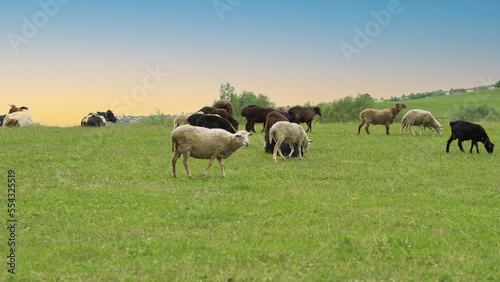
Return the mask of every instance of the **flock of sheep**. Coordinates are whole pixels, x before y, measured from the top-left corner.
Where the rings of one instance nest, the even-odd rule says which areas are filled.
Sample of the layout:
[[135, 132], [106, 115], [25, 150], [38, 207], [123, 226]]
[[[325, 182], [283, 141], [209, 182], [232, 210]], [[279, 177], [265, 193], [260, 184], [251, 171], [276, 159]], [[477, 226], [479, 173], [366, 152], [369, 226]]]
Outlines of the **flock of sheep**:
[[[249, 105], [241, 110], [241, 115], [247, 119], [245, 127], [246, 131], [237, 131], [239, 124], [235, 119], [232, 105], [229, 101], [219, 100], [212, 106], [203, 107], [197, 114], [185, 114], [177, 116], [174, 122], [174, 129], [171, 134], [172, 148], [174, 155], [172, 160], [173, 176], [176, 177], [176, 163], [182, 154], [184, 158], [184, 164], [188, 177], [193, 178], [188, 163], [190, 157], [201, 159], [208, 159], [210, 163], [202, 175], [206, 176], [209, 169], [215, 159], [219, 162], [223, 176], [225, 176], [222, 159], [226, 159], [243, 146], [249, 146], [249, 136], [253, 135], [255, 123], [264, 123], [264, 129], [265, 152], [273, 154], [273, 160], [277, 162], [277, 153], [284, 160], [283, 152], [290, 157], [298, 156], [302, 160], [302, 154], [306, 152], [311, 141], [305, 132], [312, 131], [312, 123], [316, 114], [321, 115], [321, 109], [317, 107], [311, 107], [295, 106], [287, 110], [283, 108], [265, 108], [255, 105]], [[477, 143], [481, 141], [489, 154], [493, 152], [493, 144], [482, 127], [478, 125], [462, 121], [450, 122], [452, 134], [447, 144], [446, 152], [449, 152], [449, 144], [457, 138], [459, 147], [463, 151], [462, 142], [466, 140], [472, 140], [471, 153], [474, 146], [479, 154]], [[393, 108], [384, 110], [366, 109], [360, 113], [361, 122], [358, 128], [358, 135], [365, 124], [366, 133], [370, 134], [368, 129], [370, 125], [385, 125], [387, 135], [389, 135], [389, 127], [401, 110], [406, 108], [406, 104], [398, 103]], [[440, 136], [443, 128], [430, 112], [417, 109], [408, 111], [402, 120], [400, 134], [405, 129], [415, 135], [412, 126], [419, 126], [419, 134], [422, 135], [422, 127], [426, 136], [426, 128], [437, 132]], [[305, 122], [308, 126], [307, 131], [300, 126], [300, 122]]]
[[[237, 131], [239, 126], [238, 122], [234, 117], [234, 111], [231, 102], [220, 100], [213, 105], [204, 107], [196, 114], [178, 115], [174, 122], [174, 129], [171, 134], [172, 150], [174, 156], [172, 160], [173, 176], [176, 177], [176, 162], [183, 154], [183, 161], [188, 177], [192, 177], [188, 162], [190, 157], [209, 160], [209, 164], [202, 175], [206, 175], [215, 158], [219, 162], [223, 176], [225, 176], [222, 159], [226, 159], [243, 146], [249, 146], [249, 136], [253, 135], [255, 123], [264, 123], [263, 129], [266, 153], [272, 153], [276, 163], [278, 153], [283, 160], [285, 155], [302, 159], [302, 155], [308, 151], [309, 144], [314, 141], [309, 139], [306, 132], [312, 131], [312, 125], [315, 115], [321, 116], [321, 109], [317, 107], [294, 106], [288, 110], [284, 108], [264, 108], [257, 105], [249, 105], [241, 110], [241, 115], [247, 119], [245, 127], [246, 131]], [[446, 152], [449, 152], [450, 143], [458, 138], [458, 147], [463, 151], [462, 142], [468, 140], [472, 141], [470, 153], [475, 145], [478, 154], [478, 142], [482, 142], [488, 153], [492, 153], [494, 146], [483, 128], [479, 125], [463, 121], [450, 122], [452, 134], [447, 143]], [[387, 135], [389, 135], [389, 127], [401, 110], [406, 108], [406, 104], [398, 103], [393, 108], [384, 110], [366, 109], [360, 113], [361, 122], [358, 128], [359, 135], [363, 125], [368, 135], [370, 125], [385, 125]], [[443, 128], [430, 112], [416, 109], [408, 111], [402, 120], [400, 133], [405, 129], [415, 135], [412, 126], [419, 126], [419, 134], [426, 133], [426, 128], [437, 132], [440, 136]], [[33, 124], [28, 108], [12, 105], [8, 114], [0, 116], [0, 127], [29, 126]], [[116, 122], [116, 116], [109, 110], [105, 112], [97, 112], [89, 114], [81, 120], [81, 126], [105, 126], [107, 121]], [[299, 123], [305, 122], [308, 127], [305, 131]]]

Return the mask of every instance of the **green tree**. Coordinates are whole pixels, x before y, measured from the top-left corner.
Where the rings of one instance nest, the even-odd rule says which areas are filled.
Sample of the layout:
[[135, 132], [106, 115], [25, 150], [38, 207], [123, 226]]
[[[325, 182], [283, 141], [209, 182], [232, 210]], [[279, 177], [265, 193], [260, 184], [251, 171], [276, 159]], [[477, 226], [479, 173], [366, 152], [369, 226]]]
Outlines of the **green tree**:
[[231, 99], [235, 96], [236, 96], [234, 87], [231, 86], [229, 82], [226, 82], [226, 85], [223, 84], [222, 83], [219, 91], [220, 95], [220, 99], [223, 100], [231, 101]]
[[493, 86], [496, 88], [500, 88], [500, 81], [499, 81]]

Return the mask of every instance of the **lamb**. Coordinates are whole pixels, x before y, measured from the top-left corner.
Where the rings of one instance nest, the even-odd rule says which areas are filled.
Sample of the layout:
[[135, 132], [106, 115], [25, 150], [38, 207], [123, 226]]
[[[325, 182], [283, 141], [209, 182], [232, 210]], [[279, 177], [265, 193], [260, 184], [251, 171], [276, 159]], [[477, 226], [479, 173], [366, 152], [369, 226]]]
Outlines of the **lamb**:
[[[273, 160], [276, 162], [277, 153], [279, 152], [280, 156], [284, 161], [284, 157], [280, 149], [281, 143], [289, 143], [291, 148], [291, 153], [287, 156], [290, 157], [294, 151], [293, 144], [298, 144], [299, 148], [302, 147], [304, 154], [308, 151], [309, 144], [314, 141], [308, 139], [307, 135], [303, 128], [298, 124], [292, 123], [285, 121], [277, 121], [271, 128], [269, 133], [271, 141], [275, 141], [276, 143], [273, 154]], [[299, 159], [302, 159], [302, 155], [299, 149]]]
[[179, 114], [181, 115], [177, 115], [174, 121], [174, 125], [173, 130], [181, 125], [189, 124], [188, 120], [189, 116], [192, 116], [189, 114]]
[[372, 123], [373, 125], [381, 124], [385, 125], [386, 129], [386, 134], [390, 136], [389, 129], [389, 125], [393, 123], [394, 120], [398, 114], [402, 109], [406, 108], [406, 105], [401, 103], [396, 103], [395, 107], [388, 109], [379, 110], [373, 109], [366, 109], [361, 112], [360, 115], [361, 122], [358, 128], [358, 134], [360, 134], [360, 131], [363, 125], [366, 123], [366, 127], [365, 127], [367, 134], [370, 134], [368, 128]]
[[292, 118], [292, 122], [299, 124], [301, 123], [299, 122], [306, 122], [308, 128], [306, 132], [312, 131], [312, 122], [314, 121], [314, 117], [316, 114], [320, 116], [322, 116], [320, 107], [314, 107], [314, 108], [306, 106], [307, 107], [297, 105], [289, 109], [288, 113], [289, 113]]
[[[272, 153], [274, 147], [276, 143], [271, 141], [269, 137], [269, 130], [276, 122], [281, 121], [290, 121], [288, 113], [284, 112], [275, 111], [271, 111], [267, 116], [264, 130], [265, 134], [265, 153]], [[289, 144], [284, 143], [280, 147], [281, 152], [285, 154], [290, 154], [291, 149]], [[291, 157], [299, 157], [299, 149], [297, 144], [294, 144], [294, 151]]]
[[255, 105], [251, 105], [242, 109], [242, 116], [244, 116], [247, 120], [247, 122], [245, 126], [246, 131], [250, 132], [251, 131], [255, 132], [254, 125], [256, 123], [263, 123], [264, 125], [262, 132], [263, 130], [264, 132], [266, 118], [268, 113], [275, 110], [274, 108], [265, 108]]
[[172, 161], [173, 171], [173, 177], [176, 177], [176, 162], [182, 154], [185, 161], [183, 161], [187, 174], [188, 178], [193, 178], [188, 163], [190, 157], [198, 159], [209, 159], [209, 164], [203, 174], [205, 177], [209, 169], [215, 159], [217, 159], [220, 165], [222, 176], [225, 177], [226, 175], [223, 168], [223, 159], [226, 159], [243, 146], [247, 146], [250, 144], [248, 137], [254, 135], [245, 131], [240, 131], [234, 134], [229, 133], [221, 129], [209, 129], [187, 125], [182, 125], [172, 131], [171, 135], [172, 151], [174, 154]]
[[231, 102], [224, 100], [217, 100], [213, 105], [214, 108], [219, 109], [223, 109], [227, 111], [231, 117], [234, 117], [234, 111], [233, 106], [231, 103]]
[[401, 134], [404, 127], [408, 133], [408, 126], [410, 129], [410, 131], [414, 136], [415, 134], [412, 129], [412, 126], [416, 125], [419, 126], [419, 134], [421, 135], [422, 128], [424, 128], [424, 135], [426, 135], [426, 128], [430, 128], [433, 132], [435, 129], [440, 137], [442, 132], [442, 128], [438, 121], [434, 118], [430, 112], [418, 109], [414, 109], [407, 112], [403, 118], [401, 123], [402, 125], [400, 132]]
[[452, 134], [449, 140], [447, 141], [446, 152], [449, 153], [449, 149], [450, 145], [453, 140], [458, 139], [458, 145], [461, 151], [464, 152], [462, 145], [463, 140], [471, 140], [471, 145], [470, 154], [475, 144], [477, 153], [479, 153], [477, 142], [482, 142], [484, 146], [488, 153], [492, 153], [494, 148], [494, 144], [490, 140], [488, 136], [483, 127], [477, 124], [472, 123], [464, 121], [458, 120], [450, 123]]

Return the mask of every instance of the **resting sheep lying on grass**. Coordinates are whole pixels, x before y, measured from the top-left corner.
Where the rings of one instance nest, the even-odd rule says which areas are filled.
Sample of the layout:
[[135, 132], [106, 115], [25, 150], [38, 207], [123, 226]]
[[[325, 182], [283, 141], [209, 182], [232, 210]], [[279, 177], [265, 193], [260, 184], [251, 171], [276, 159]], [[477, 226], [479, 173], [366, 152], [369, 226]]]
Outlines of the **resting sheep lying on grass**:
[[424, 128], [424, 135], [426, 135], [426, 128], [430, 128], [432, 132], [435, 129], [440, 137], [442, 132], [442, 128], [438, 121], [434, 118], [430, 112], [418, 109], [414, 109], [407, 112], [403, 118], [401, 123], [402, 125], [400, 132], [401, 134], [404, 127], [408, 133], [408, 126], [410, 129], [410, 131], [414, 136], [415, 134], [412, 129], [412, 126], [419, 126], [419, 134], [421, 135], [422, 128]]
[[402, 109], [406, 108], [406, 105], [398, 103], [393, 108], [389, 109], [378, 110], [374, 109], [367, 109], [363, 110], [360, 114], [361, 123], [358, 128], [358, 134], [360, 134], [360, 131], [363, 125], [366, 123], [366, 127], [365, 127], [367, 134], [370, 134], [368, 128], [371, 124], [377, 125], [378, 124], [382, 124], [386, 126], [386, 134], [390, 136], [389, 129], [389, 125], [392, 124], [395, 118]]
[[[287, 143], [290, 145], [291, 151], [288, 157], [292, 156], [294, 149], [293, 144], [298, 144], [300, 150], [301, 146], [305, 154], [308, 150], [309, 144], [314, 141], [308, 139], [307, 135], [303, 128], [298, 124], [292, 123], [285, 121], [277, 121], [271, 128], [269, 134], [271, 142], [274, 140], [276, 143], [273, 154], [273, 160], [277, 161], [277, 155], [278, 151], [283, 160], [285, 159], [280, 149], [281, 143]], [[302, 159], [302, 155], [299, 149], [299, 159]]]
[[248, 137], [254, 134], [244, 131], [240, 131], [234, 134], [232, 134], [222, 129], [210, 129], [188, 125], [182, 125], [172, 131], [171, 135], [172, 151], [174, 154], [172, 161], [173, 169], [173, 176], [176, 177], [176, 163], [179, 157], [183, 155], [184, 161], [183, 161], [188, 177], [192, 178], [188, 162], [190, 157], [198, 159], [209, 159], [209, 164], [203, 174], [205, 177], [209, 169], [215, 159], [217, 159], [221, 168], [222, 176], [226, 177], [223, 167], [223, 163], [222, 159], [226, 159], [243, 146], [249, 146], [249, 141]]

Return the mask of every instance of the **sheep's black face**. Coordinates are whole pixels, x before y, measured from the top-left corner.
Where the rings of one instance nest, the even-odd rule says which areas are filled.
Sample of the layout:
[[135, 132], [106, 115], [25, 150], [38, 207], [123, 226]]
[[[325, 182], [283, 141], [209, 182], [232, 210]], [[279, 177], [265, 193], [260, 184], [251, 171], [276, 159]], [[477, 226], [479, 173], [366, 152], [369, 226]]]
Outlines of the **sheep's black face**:
[[484, 146], [488, 153], [493, 153], [494, 145], [494, 144], [488, 141], [484, 144]]

